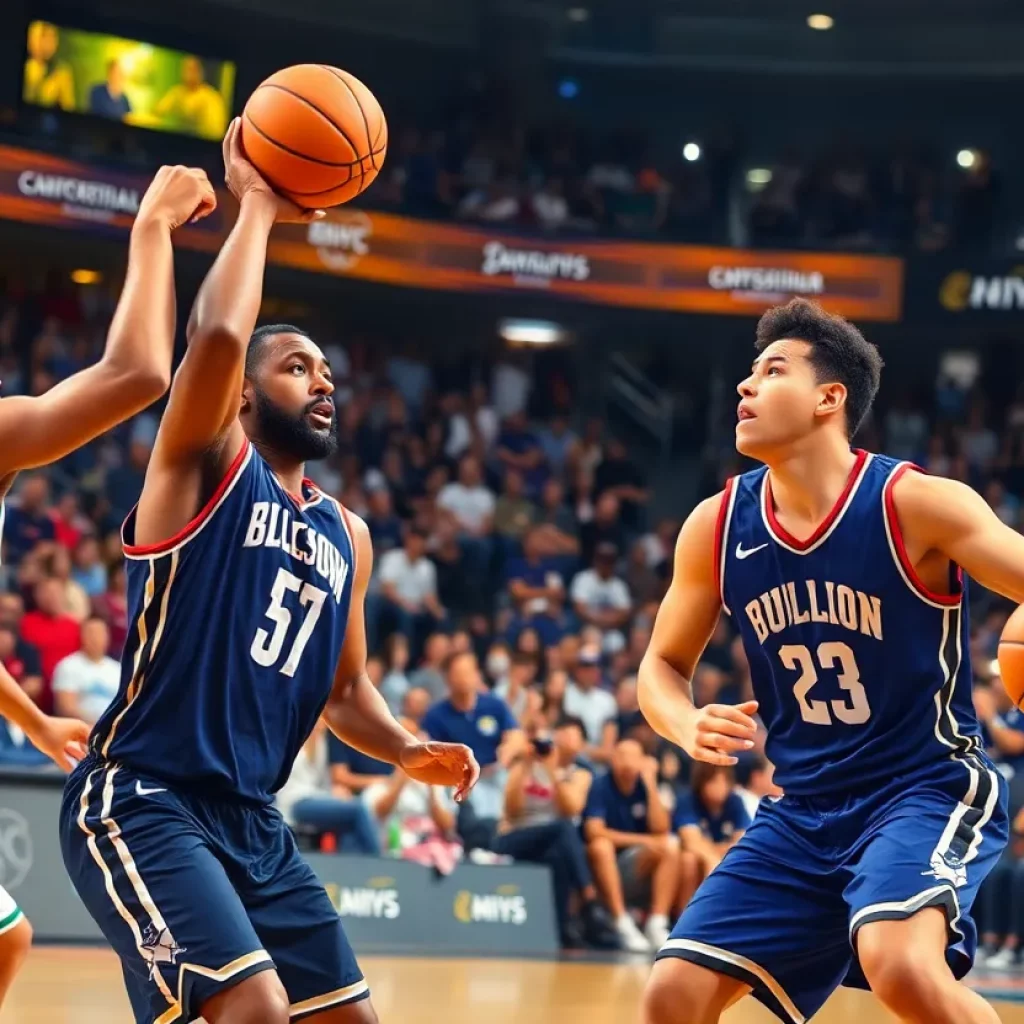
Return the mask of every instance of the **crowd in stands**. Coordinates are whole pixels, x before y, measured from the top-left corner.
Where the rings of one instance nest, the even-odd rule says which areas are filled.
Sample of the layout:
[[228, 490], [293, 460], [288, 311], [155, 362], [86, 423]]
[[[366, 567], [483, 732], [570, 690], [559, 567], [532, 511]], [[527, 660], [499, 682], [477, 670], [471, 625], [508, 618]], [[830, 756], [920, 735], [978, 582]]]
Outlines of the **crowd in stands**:
[[[406, 857], [448, 872], [464, 857], [483, 863], [507, 859], [547, 864], [552, 873], [562, 939], [567, 946], [596, 945], [646, 951], [663, 943], [671, 920], [750, 822], [760, 800], [778, 793], [760, 748], [730, 772], [695, 764], [649, 729], [637, 702], [636, 675], [669, 574], [678, 522], [652, 515], [652, 488], [625, 446], [594, 422], [578, 428], [569, 415], [571, 391], [541, 386], [509, 353], [468, 386], [454, 386], [409, 352], [356, 353], [324, 339], [338, 386], [339, 447], [335, 456], [308, 469], [318, 484], [368, 521], [376, 563], [367, 605], [368, 673], [397, 717], [417, 734], [469, 744], [483, 769], [470, 801], [457, 807], [447, 792], [421, 784], [317, 730], [305, 746], [278, 801], [302, 842], [322, 849]], [[127, 634], [125, 583], [118, 528], [141, 488], [158, 421], [151, 411], [50, 469], [22, 474], [7, 504], [0, 586], [0, 660], [41, 707], [95, 721], [117, 690], [119, 656]], [[997, 416], [951, 379], [941, 384], [931, 408], [894, 403], [876, 417], [863, 442], [974, 484], [1008, 523], [1020, 526], [1024, 479], [1024, 398]], [[40, 391], [96, 354], [109, 310], [102, 299], [57, 290], [38, 296], [7, 293], [0, 308], [0, 368], [5, 394]], [[1024, 714], [1010, 705], [994, 673], [995, 648], [1007, 607], [980, 595], [973, 636], [977, 707], [989, 747], [1009, 777], [1024, 765]], [[980, 900], [983, 939], [994, 968], [1015, 966], [1024, 929], [1024, 851], [1016, 838]], [[723, 618], [692, 681], [697, 702], [740, 702], [752, 694], [743, 649]], [[37, 765], [45, 760], [15, 729], [0, 725], [0, 764]], [[1013, 786], [1018, 827], [1024, 836], [1024, 788]]]

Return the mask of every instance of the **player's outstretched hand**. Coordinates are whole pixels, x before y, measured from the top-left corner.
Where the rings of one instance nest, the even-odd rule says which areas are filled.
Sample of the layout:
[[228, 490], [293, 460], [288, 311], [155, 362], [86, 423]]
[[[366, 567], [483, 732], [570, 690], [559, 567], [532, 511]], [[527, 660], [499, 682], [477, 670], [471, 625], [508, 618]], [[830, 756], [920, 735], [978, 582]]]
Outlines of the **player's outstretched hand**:
[[68, 718], [46, 717], [43, 724], [36, 734], [30, 737], [36, 747], [48, 756], [64, 771], [69, 772], [74, 768], [76, 762], [82, 760], [86, 755], [90, 728], [84, 721]]
[[195, 222], [205, 217], [216, 208], [216, 194], [205, 172], [199, 169], [177, 165], [161, 167], [141, 200], [136, 223], [157, 220], [172, 230], [188, 222]]
[[738, 705], [712, 704], [695, 710], [688, 718], [683, 734], [683, 747], [693, 759], [717, 765], [735, 765], [738, 759], [736, 754], [746, 752], [753, 748], [757, 730], [757, 724], [753, 717], [758, 708], [757, 701], [749, 701]]
[[476, 783], [480, 775], [480, 768], [471, 750], [462, 744], [427, 741], [410, 745], [400, 755], [400, 766], [408, 776], [423, 783], [456, 788], [455, 800], [461, 803]]
[[241, 118], [235, 118], [230, 124], [222, 145], [225, 170], [225, 179], [228, 188], [240, 203], [246, 196], [261, 196], [275, 205], [275, 223], [308, 223], [326, 216], [325, 211], [303, 209], [276, 193], [246, 156], [241, 140]]

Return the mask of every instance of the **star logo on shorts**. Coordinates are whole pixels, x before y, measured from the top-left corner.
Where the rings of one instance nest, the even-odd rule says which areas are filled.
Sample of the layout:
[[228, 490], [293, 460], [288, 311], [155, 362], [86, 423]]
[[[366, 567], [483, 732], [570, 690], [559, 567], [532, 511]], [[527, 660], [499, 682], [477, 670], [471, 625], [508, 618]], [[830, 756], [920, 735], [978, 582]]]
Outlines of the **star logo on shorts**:
[[177, 944], [169, 930], [165, 927], [158, 929], [154, 924], [150, 924], [143, 935], [140, 950], [149, 966], [149, 977], [153, 978], [160, 964], [176, 965], [178, 955], [187, 952], [186, 948]]
[[953, 854], [940, 855], [933, 852], [930, 864], [930, 870], [921, 873], [927, 877], [933, 877], [940, 881], [946, 881], [952, 883], [955, 887], [960, 888], [967, 884], [967, 871], [962, 861]]

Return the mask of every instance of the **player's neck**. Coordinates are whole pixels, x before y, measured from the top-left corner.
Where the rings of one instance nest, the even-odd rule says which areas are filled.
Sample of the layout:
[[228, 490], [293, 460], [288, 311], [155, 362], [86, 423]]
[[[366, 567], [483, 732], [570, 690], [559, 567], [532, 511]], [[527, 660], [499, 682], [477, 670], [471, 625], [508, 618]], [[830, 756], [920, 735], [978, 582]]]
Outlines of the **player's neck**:
[[253, 445], [270, 468], [284, 489], [293, 495], [301, 498], [303, 494], [302, 487], [305, 474], [305, 464], [301, 462], [296, 463], [293, 457], [281, 453], [254, 440]]
[[814, 438], [813, 442], [793, 450], [784, 457], [769, 464], [771, 491], [776, 515], [798, 526], [802, 524], [812, 529], [827, 517], [844, 491], [857, 457], [850, 448], [846, 437], [837, 436]]

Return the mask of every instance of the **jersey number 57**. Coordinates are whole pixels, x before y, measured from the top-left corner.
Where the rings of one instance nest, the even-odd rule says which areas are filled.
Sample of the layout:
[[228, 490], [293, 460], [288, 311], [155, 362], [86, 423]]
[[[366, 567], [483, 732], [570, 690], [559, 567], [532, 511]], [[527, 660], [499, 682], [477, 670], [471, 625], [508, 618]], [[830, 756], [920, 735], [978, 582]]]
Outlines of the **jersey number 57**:
[[251, 657], [262, 667], [274, 667], [279, 661], [292, 625], [293, 611], [288, 606], [298, 604], [304, 615], [286, 656], [278, 671], [287, 677], [293, 676], [323, 608], [327, 592], [303, 581], [284, 568], [280, 568], [271, 590], [271, 599], [265, 614], [273, 623], [272, 632], [262, 627], [257, 630], [250, 649]]

